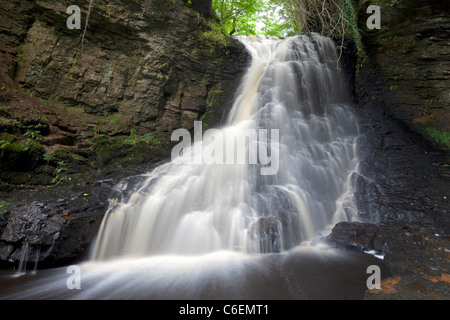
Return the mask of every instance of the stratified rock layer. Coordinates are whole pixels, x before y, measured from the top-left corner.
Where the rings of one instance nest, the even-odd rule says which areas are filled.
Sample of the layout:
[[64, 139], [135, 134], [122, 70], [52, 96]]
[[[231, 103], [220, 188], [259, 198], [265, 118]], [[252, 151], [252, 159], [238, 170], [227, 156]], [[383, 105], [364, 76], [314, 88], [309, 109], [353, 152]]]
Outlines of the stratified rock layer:
[[[14, 80], [29, 88], [39, 97], [64, 103], [69, 107], [81, 107], [88, 113], [116, 119], [120, 123], [113, 128], [103, 127], [106, 132], [128, 134], [133, 126], [139, 132], [155, 132], [166, 137], [174, 130], [181, 127], [188, 129], [193, 129], [193, 121], [198, 119], [210, 106], [212, 98], [223, 102], [242, 65], [239, 61], [239, 55], [244, 51], [238, 42], [228, 39], [219, 45], [218, 36], [209, 34], [208, 21], [197, 12], [176, 1], [124, 1], [94, 2], [89, 17], [85, 37], [81, 40], [84, 28], [71, 30], [66, 27], [67, 14], [66, 9], [73, 2], [65, 1], [54, 2], [37, 0], [30, 9], [30, 5], [17, 2], [2, 14], [9, 15], [11, 11], [19, 11], [19, 15], [32, 11], [34, 15], [28, 19], [11, 17], [17, 22], [17, 28], [10, 30], [11, 36], [5, 40], [6, 44], [15, 44], [16, 53], [20, 58], [14, 71]], [[82, 26], [84, 26], [89, 1], [82, 1]], [[70, 127], [70, 119], [60, 119], [65, 123]]]
[[[442, 135], [450, 132], [450, 51], [449, 47], [450, 9], [447, 2], [423, 0], [416, 1], [404, 0], [391, 2], [381, 1], [364, 1], [359, 12], [359, 26], [363, 33], [363, 43], [367, 56], [359, 67], [357, 78], [356, 89], [357, 94], [370, 99], [382, 95], [384, 103], [378, 105], [388, 115], [400, 120], [410, 129], [426, 137], [438, 145], [449, 148], [450, 146], [441, 139]], [[370, 16], [365, 12], [369, 4], [376, 4], [380, 6], [381, 18], [381, 29], [369, 30], [366, 26], [366, 19]]]

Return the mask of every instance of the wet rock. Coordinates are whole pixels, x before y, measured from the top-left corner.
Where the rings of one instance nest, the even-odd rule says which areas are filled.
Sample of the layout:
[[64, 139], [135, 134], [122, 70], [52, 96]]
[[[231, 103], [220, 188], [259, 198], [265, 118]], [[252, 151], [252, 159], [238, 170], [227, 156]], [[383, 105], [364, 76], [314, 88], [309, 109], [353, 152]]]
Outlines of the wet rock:
[[0, 259], [3, 263], [10, 262], [17, 264], [24, 254], [29, 262], [34, 261], [39, 251], [38, 260], [40, 267], [56, 266], [66, 264], [86, 256], [89, 248], [97, 232], [108, 205], [108, 201], [111, 190], [111, 181], [105, 181], [86, 185], [84, 191], [65, 195], [60, 198], [56, 198], [56, 189], [54, 195], [47, 194], [47, 199], [43, 200], [46, 196], [41, 194], [41, 200], [18, 204], [12, 207], [7, 214], [8, 218], [0, 231]]
[[379, 231], [377, 224], [358, 222], [340, 222], [334, 226], [330, 234], [326, 237], [326, 241], [337, 247], [344, 249], [356, 249], [362, 251], [374, 250], [374, 241]]
[[448, 300], [450, 296], [449, 288], [450, 278], [449, 269], [450, 249], [450, 237], [436, 226], [417, 223], [404, 223], [393, 222], [379, 224], [380, 230], [374, 242], [375, 248], [384, 252], [384, 261], [393, 276], [381, 282], [381, 289], [367, 290], [364, 298], [378, 300], [406, 300], [410, 299], [421, 300]]
[[282, 244], [281, 243], [281, 236], [280, 231], [281, 225], [278, 219], [272, 216], [268, 216], [266, 217], [260, 217], [249, 226], [248, 233], [250, 238], [253, 243], [256, 243], [259, 249], [257, 252], [268, 253], [273, 253], [280, 252]]
[[58, 238], [64, 222], [64, 218], [59, 215], [51, 214], [50, 210], [46, 207], [44, 203], [34, 202], [28, 205], [20, 205], [10, 211], [9, 218], [6, 226], [0, 239], [4, 241], [12, 243], [19, 242], [27, 242], [31, 245], [52, 245], [53, 241]]

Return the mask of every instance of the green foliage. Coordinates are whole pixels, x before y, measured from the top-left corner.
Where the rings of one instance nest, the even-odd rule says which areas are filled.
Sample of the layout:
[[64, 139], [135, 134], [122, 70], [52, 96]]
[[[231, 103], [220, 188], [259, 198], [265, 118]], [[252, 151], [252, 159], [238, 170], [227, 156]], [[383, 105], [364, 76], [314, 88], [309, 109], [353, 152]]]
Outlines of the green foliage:
[[426, 129], [426, 130], [431, 137], [438, 143], [442, 145], [448, 149], [450, 149], [450, 132], [444, 131], [440, 131], [435, 128], [430, 127]]
[[58, 161], [57, 164], [57, 166], [55, 170], [55, 176], [52, 180], [51, 183], [56, 184], [60, 183], [63, 180], [62, 173], [67, 170], [67, 164], [64, 162], [66, 161]]
[[95, 134], [99, 134], [100, 132], [99, 126], [97, 123], [92, 129]]
[[5, 115], [9, 115], [9, 108], [11, 107], [4, 105], [0, 105], [0, 116], [1, 114]]
[[268, 35], [281, 37], [294, 35], [300, 32], [308, 32], [317, 31], [340, 39], [349, 38], [355, 42], [360, 59], [364, 57], [364, 50], [361, 38], [361, 33], [358, 27], [355, 3], [351, 0], [324, 1], [320, 0], [213, 0], [213, 9], [225, 34], [230, 35]]
[[[0, 130], [6, 132], [17, 133], [21, 133], [24, 137], [34, 139], [39, 141], [42, 140], [42, 134], [47, 130], [49, 125], [45, 122], [47, 121], [44, 116], [40, 115], [33, 119], [24, 119], [20, 118], [18, 119], [10, 117], [6, 110], [9, 110], [9, 107], [5, 106], [1, 106], [0, 109], [0, 115], [6, 115], [4, 116], [0, 116]], [[1, 109], [2, 107], [5, 109]]]
[[392, 91], [396, 91], [398, 87], [397, 85], [392, 84], [389, 86], [389, 90]]
[[152, 133], [147, 133], [143, 135], [140, 138], [141, 141], [143, 141], [147, 142], [152, 143], [156, 140], [157, 140], [153, 135]]
[[26, 130], [26, 131], [23, 135], [23, 136], [40, 141], [42, 140], [42, 137], [40, 131], [34, 130]]
[[17, 140], [16, 136], [13, 135], [6, 132], [2, 132], [4, 133], [0, 133], [0, 141], [10, 142], [11, 143], [16, 141]]
[[229, 42], [229, 37], [228, 39], [226, 28], [218, 23], [211, 21], [210, 24], [210, 30], [203, 32], [200, 36], [200, 40], [206, 45], [211, 48], [215, 48], [217, 46], [221, 47], [225, 47], [227, 46]]
[[351, 0], [341, 0], [341, 5], [346, 26], [346, 30], [341, 35], [341, 37], [345, 37], [346, 33], [355, 43], [357, 49], [360, 56], [364, 56], [364, 50], [361, 37], [361, 33], [358, 27], [356, 12]]
[[15, 58], [16, 62], [21, 63], [25, 63], [25, 59], [22, 54], [17, 54]]
[[54, 153], [45, 153], [43, 156], [43, 160], [47, 162], [47, 164], [50, 162], [55, 161], [55, 157]]
[[137, 143], [144, 142], [158, 147], [162, 145], [162, 141], [154, 137], [155, 136], [151, 133], [147, 133], [142, 135], [137, 134], [134, 128], [131, 128], [129, 137], [127, 139], [123, 140], [123, 144], [124, 143], [132, 145], [136, 145]]
[[47, 162], [47, 165], [51, 164], [52, 166], [56, 166], [53, 173], [53, 178], [50, 182], [53, 184], [59, 184], [64, 178], [62, 175], [68, 168], [67, 162], [63, 160], [59, 157], [61, 156], [65, 157], [65, 152], [62, 150], [58, 150], [58, 152], [55, 151], [51, 153], [45, 153], [43, 156], [43, 160]]
[[10, 97], [11, 93], [11, 88], [5, 85], [2, 85], [0, 88], [0, 100], [4, 101], [8, 101]]
[[105, 120], [110, 124], [114, 125], [118, 123], [123, 120], [123, 116], [117, 113], [118, 114], [112, 114], [108, 116], [103, 120]]
[[12, 119], [5, 117], [0, 116], [0, 129], [4, 130], [5, 131], [15, 132], [19, 130], [21, 127], [21, 123], [16, 119]]
[[356, 13], [357, 11], [356, 2], [352, 0], [335, 0], [331, 1], [315, 0], [279, 0], [289, 13], [289, 17], [294, 21], [297, 29], [303, 32], [318, 32], [341, 39], [348, 38], [352, 39], [355, 43], [358, 50], [358, 54], [361, 59], [364, 55], [364, 50], [361, 38], [361, 32], [358, 26]]
[[4, 140], [0, 140], [0, 150], [3, 150], [7, 148], [11, 143], [10, 141]]
[[284, 6], [282, 0], [213, 0], [213, 9], [219, 21], [219, 25], [223, 28], [225, 34], [230, 35], [269, 35], [282, 37], [295, 34], [297, 30], [289, 10]]
[[125, 143], [133, 145], [136, 144], [139, 140], [139, 136], [136, 132], [135, 128], [131, 128], [130, 130], [130, 134], [128, 138], [124, 140], [124, 144]]

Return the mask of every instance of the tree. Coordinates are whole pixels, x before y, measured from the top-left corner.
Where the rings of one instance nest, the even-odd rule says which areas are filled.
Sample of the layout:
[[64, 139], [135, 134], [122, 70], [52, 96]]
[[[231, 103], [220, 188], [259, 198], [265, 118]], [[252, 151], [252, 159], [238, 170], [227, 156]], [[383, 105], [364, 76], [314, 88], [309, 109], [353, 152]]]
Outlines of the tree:
[[283, 5], [282, 0], [213, 0], [213, 10], [221, 26], [227, 34], [234, 35], [252, 34], [257, 35], [261, 34], [279, 36], [285, 36], [295, 34], [296, 30], [292, 17], [289, 16], [289, 12]]

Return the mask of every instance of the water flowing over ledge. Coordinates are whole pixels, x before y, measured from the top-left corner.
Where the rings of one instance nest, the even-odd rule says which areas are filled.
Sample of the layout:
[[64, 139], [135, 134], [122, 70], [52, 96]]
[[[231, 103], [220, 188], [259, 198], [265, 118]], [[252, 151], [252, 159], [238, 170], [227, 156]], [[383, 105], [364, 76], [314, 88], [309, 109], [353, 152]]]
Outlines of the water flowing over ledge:
[[[252, 54], [252, 60], [235, 100], [226, 125], [218, 130], [224, 138], [234, 140], [247, 130], [279, 129], [279, 140], [257, 141], [258, 147], [270, 145], [272, 161], [277, 154], [279, 163], [277, 172], [272, 175], [260, 175], [263, 164], [198, 164], [181, 161], [187, 157], [195, 157], [196, 144], [184, 150], [180, 157], [155, 169], [147, 174], [125, 178], [117, 185], [92, 250], [92, 258], [78, 265], [80, 290], [68, 290], [72, 277], [65, 268], [39, 271], [34, 277], [28, 274], [5, 280], [6, 295], [0, 287], [0, 296], [8, 299], [172, 299], [362, 299], [366, 288], [367, 266], [379, 263], [377, 258], [364, 253], [339, 251], [319, 241], [311, 245], [316, 237], [338, 222], [356, 219], [353, 173], [358, 171], [359, 162], [356, 153], [356, 142], [359, 135], [357, 122], [351, 110], [345, 84], [336, 63], [337, 57], [334, 44], [330, 39], [317, 35], [303, 35], [282, 40], [268, 37], [239, 37]], [[11, 293], [6, 289], [12, 284], [15, 288]], [[204, 141], [202, 147], [206, 147], [212, 142]], [[253, 146], [249, 142], [245, 151]]]
[[[204, 254], [227, 250], [249, 253], [282, 252], [312, 239], [320, 232], [339, 221], [353, 219], [356, 215], [353, 194], [352, 173], [358, 171], [358, 159], [356, 153], [356, 140], [359, 132], [356, 120], [350, 109], [348, 90], [338, 68], [335, 45], [330, 39], [316, 34], [281, 39], [269, 37], [238, 37], [252, 55], [252, 61], [244, 78], [226, 124], [220, 131], [227, 141], [234, 141], [247, 130], [278, 129], [279, 140], [257, 141], [258, 148], [268, 148], [273, 160], [277, 157], [277, 171], [271, 175], [262, 175], [260, 170], [266, 164], [196, 164], [181, 162], [179, 158], [157, 168], [146, 176], [131, 192], [122, 194], [113, 200], [103, 222], [93, 249], [93, 260], [104, 260], [121, 256], [135, 256]], [[197, 146], [185, 149], [181, 157], [191, 157]], [[118, 191], [129, 187], [125, 181], [117, 186]], [[252, 146], [248, 142], [246, 151]]]

